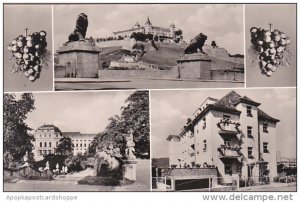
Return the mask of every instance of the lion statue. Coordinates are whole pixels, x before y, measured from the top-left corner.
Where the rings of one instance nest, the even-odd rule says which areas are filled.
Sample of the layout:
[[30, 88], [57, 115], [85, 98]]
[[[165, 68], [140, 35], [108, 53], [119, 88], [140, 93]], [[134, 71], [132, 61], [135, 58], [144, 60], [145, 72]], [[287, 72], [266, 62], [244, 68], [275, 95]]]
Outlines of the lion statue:
[[204, 46], [206, 39], [207, 41], [207, 36], [202, 33], [200, 33], [200, 34], [196, 36], [192, 41], [191, 39], [190, 45], [186, 48], [184, 52], [186, 53], [184, 54], [190, 54], [197, 53], [198, 48], [202, 54], [203, 52], [204, 54], [202, 47]]
[[85, 40], [88, 24], [88, 16], [86, 14], [82, 13], [78, 16], [76, 23], [76, 26], [73, 32], [69, 35], [68, 39], [69, 41], [67, 42], [76, 41]]

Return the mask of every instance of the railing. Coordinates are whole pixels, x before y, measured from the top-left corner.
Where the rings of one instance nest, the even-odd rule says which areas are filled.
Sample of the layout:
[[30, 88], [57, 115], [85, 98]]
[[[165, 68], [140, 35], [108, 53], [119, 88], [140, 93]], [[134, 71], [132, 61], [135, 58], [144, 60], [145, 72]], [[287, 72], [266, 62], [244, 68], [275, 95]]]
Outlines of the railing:
[[240, 152], [241, 148], [242, 147], [237, 146], [233, 147], [234, 146], [228, 146], [222, 145], [218, 148], [219, 154], [220, 152], [219, 156], [220, 158], [229, 157], [233, 157], [237, 158], [241, 156]]
[[210, 177], [199, 179], [193, 179], [181, 181], [174, 182], [175, 179], [171, 177], [165, 178], [167, 177], [156, 177], [152, 178], [152, 190], [155, 191], [217, 191], [221, 192], [228, 191], [257, 191], [266, 190], [270, 191], [274, 188], [289, 186], [296, 186], [297, 175], [279, 177], [263, 176], [241, 177], [237, 174], [232, 175], [228, 175], [221, 177]]
[[239, 133], [239, 128], [237, 128], [241, 125], [237, 122], [235, 122], [231, 120], [225, 119], [221, 119], [217, 124], [217, 126], [221, 129], [220, 132], [220, 133], [224, 133], [228, 132], [236, 134]]

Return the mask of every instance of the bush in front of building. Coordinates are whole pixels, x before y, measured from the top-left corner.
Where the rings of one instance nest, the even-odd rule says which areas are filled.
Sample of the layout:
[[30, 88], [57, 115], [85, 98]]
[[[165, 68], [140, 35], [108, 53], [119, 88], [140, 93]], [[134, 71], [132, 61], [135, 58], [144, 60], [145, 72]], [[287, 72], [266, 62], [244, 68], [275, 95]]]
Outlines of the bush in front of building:
[[82, 179], [77, 181], [78, 183], [78, 184], [95, 185], [113, 186], [115, 186], [120, 185], [120, 180], [116, 178], [112, 177], [107, 177], [91, 176], [87, 176]]

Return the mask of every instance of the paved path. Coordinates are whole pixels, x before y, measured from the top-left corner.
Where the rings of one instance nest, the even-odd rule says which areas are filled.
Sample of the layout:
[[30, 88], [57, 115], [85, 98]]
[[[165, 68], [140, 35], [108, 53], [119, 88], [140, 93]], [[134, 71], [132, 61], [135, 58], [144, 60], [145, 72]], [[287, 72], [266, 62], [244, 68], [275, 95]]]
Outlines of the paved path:
[[137, 181], [134, 183], [129, 185], [115, 186], [116, 187], [110, 186], [88, 185], [81, 185], [77, 184], [77, 181], [85, 176], [91, 175], [93, 169], [88, 169], [81, 172], [68, 175], [66, 175], [63, 177], [56, 177], [54, 180], [50, 181], [25, 180], [21, 180], [16, 183], [4, 183], [4, 191], [36, 191], [47, 192], [56, 191], [54, 192], [69, 191], [77, 192], [84, 191], [98, 192], [105, 191], [150, 191], [150, 160], [138, 160], [136, 178], [137, 176]]
[[108, 79], [104, 80], [96, 79], [56, 79], [55, 86], [55, 90], [100, 90], [123, 89], [157, 89], [190, 88], [217, 88], [215, 87], [223, 88], [244, 87], [244, 83], [237, 82], [215, 81], [186, 80], [174, 79], [175, 80], [167, 79]]

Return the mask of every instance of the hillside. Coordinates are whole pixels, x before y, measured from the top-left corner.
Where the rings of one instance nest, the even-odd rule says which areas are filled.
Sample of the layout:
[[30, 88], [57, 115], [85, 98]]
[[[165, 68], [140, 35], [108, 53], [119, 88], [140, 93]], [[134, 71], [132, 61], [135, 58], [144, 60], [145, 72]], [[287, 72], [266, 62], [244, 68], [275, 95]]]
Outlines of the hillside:
[[176, 44], [157, 44], [158, 48], [158, 50], [157, 51], [153, 49], [153, 48], [150, 43], [149, 45], [147, 42], [146, 47], [146, 52], [143, 57], [142, 56], [141, 62], [153, 64], [162, 65], [173, 66], [177, 65], [177, 64], [176, 60], [181, 56], [183, 55], [184, 51], [184, 47], [181, 46]]
[[[174, 44], [160, 43], [156, 42], [157, 49], [153, 48], [150, 42], [137, 42], [145, 45], [145, 53], [139, 62], [150, 64], [170, 66], [177, 66], [177, 60], [184, 54], [184, 50], [187, 45], [181, 44]], [[243, 68], [244, 64], [244, 58], [230, 57], [226, 49], [222, 48], [213, 48], [207, 45], [202, 48], [212, 59], [212, 69], [215, 70], [220, 69]], [[103, 44], [97, 44], [102, 48], [103, 52], [100, 53], [99, 61], [106, 64], [104, 66], [109, 65], [110, 61], [116, 61], [122, 58], [123, 55], [129, 55], [132, 45], [132, 44], [136, 43], [131, 40], [122, 40], [120, 41], [107, 42]], [[109, 48], [108, 45], [112, 45]]]

